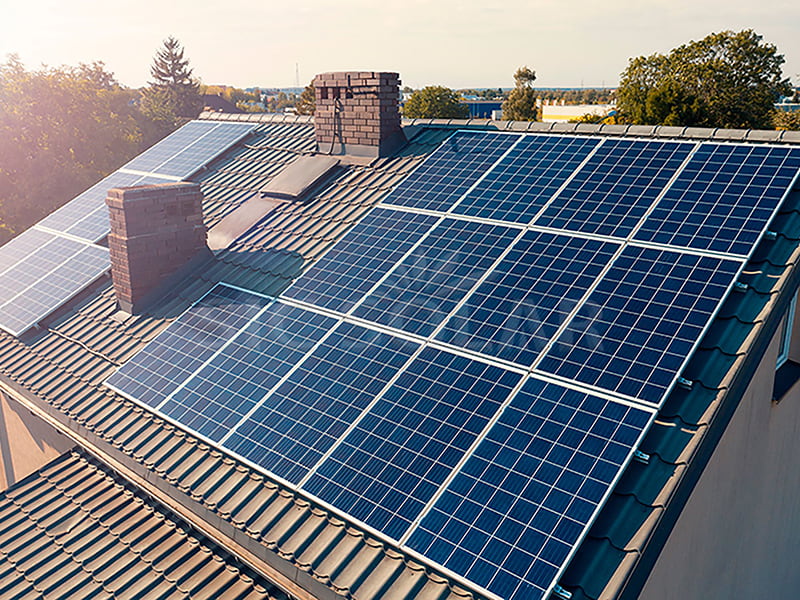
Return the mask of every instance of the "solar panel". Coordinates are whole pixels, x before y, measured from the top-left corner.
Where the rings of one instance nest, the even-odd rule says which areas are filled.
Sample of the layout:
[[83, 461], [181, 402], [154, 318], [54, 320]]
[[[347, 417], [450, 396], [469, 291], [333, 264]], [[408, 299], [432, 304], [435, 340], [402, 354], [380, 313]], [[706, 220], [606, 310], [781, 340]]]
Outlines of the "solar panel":
[[227, 343], [269, 304], [270, 300], [220, 284], [184, 313], [131, 360], [113, 374], [106, 382], [107, 386], [133, 399], [152, 407], [158, 407], [208, 360]]
[[225, 447], [293, 483], [298, 483], [358, 418], [361, 413], [399, 371], [418, 348], [419, 344], [354, 324], [342, 323], [307, 358], [232, 434], [224, 443]]
[[[40, 231], [33, 230], [7, 251], [0, 251], [0, 263], [4, 262], [7, 268], [0, 275], [0, 327], [18, 337], [50, 314], [109, 270], [110, 263], [108, 249], [91, 245]], [[37, 241], [39, 246], [30, 251], [30, 245]], [[25, 258], [20, 258], [21, 252], [29, 250]], [[17, 261], [9, 267], [11, 260]]]
[[274, 387], [335, 323], [335, 319], [276, 302], [260, 314], [160, 406], [161, 412], [213, 441], [218, 442], [243, 418], [249, 413], [269, 390]]
[[422, 336], [427, 337], [467, 293], [520, 233], [517, 229], [462, 220], [445, 219], [375, 288], [353, 312], [355, 316]]
[[530, 367], [538, 354], [547, 344], [620, 247], [618, 244], [556, 234], [528, 231], [487, 278], [448, 321], [435, 338], [440, 341]]
[[391, 204], [445, 212], [479, 179], [481, 175], [499, 159], [522, 136], [513, 134], [462, 131], [454, 134], [438, 148], [413, 172], [405, 179], [383, 200], [383, 204]]
[[689, 154], [695, 145], [690, 143], [655, 141], [606, 140], [537, 219], [535, 225], [624, 238], [628, 236], [663, 190]]
[[563, 568], [637, 445], [651, 418], [648, 411], [531, 378], [525, 384], [409, 538], [407, 546], [505, 600], [534, 600], [547, 597]]
[[628, 245], [538, 365], [539, 370], [656, 404], [661, 403], [740, 270], [742, 262]]
[[800, 148], [703, 143], [634, 237], [638, 240], [747, 256], [766, 228], [782, 199], [796, 179], [800, 164]]
[[35, 229], [29, 229], [16, 236], [0, 247], [0, 276], [7, 270], [13, 267], [19, 262], [27, 258], [33, 253], [55, 237], [53, 234]]
[[382, 208], [376, 208], [338, 242], [283, 294], [287, 297], [344, 313], [349, 311], [378, 280], [426, 233], [431, 229], [438, 219], [430, 215], [415, 214]]
[[187, 178], [251, 132], [255, 128], [255, 124], [231, 122], [218, 123], [214, 129], [194, 142], [188, 145], [166, 161], [155, 167], [154, 171], [163, 174], [179, 177], [183, 179]]
[[123, 168], [129, 170], [155, 173], [182, 178], [186, 178], [252, 131], [256, 125], [252, 123], [208, 121], [191, 121], [156, 144], [126, 164]]
[[524, 137], [456, 207], [454, 213], [514, 222], [529, 223], [538, 212], [601, 141], [597, 138], [568, 137], [539, 135], [530, 135]]
[[115, 172], [102, 180], [40, 221], [38, 225], [57, 231], [68, 233], [95, 243], [109, 233], [110, 228], [108, 212], [105, 203], [108, 190], [113, 188], [130, 186], [142, 179], [141, 175], [119, 172]]
[[398, 541], [461, 459], [522, 377], [518, 373], [428, 347], [415, 359], [311, 477], [303, 487], [320, 498]]

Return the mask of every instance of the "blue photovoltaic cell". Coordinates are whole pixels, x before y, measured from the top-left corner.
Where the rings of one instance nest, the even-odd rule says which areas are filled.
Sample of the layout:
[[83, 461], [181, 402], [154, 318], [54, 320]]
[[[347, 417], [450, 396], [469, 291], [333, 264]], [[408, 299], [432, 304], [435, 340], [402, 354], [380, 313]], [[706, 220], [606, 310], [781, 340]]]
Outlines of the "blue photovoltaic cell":
[[490, 267], [520, 233], [517, 229], [447, 218], [404, 260], [395, 269], [354, 311], [355, 316], [427, 337]]
[[125, 395], [153, 407], [157, 407], [202, 365], [208, 359], [247, 324], [270, 300], [254, 294], [219, 285], [161, 333], [138, 354], [110, 377], [105, 383]]
[[527, 135], [492, 170], [466, 197], [455, 209], [454, 213], [514, 222], [529, 223], [537, 213], [556, 192], [601, 140], [596, 138], [564, 137], [537, 135]]
[[192, 121], [175, 131], [127, 163], [123, 168], [134, 170], [150, 172], [157, 172], [156, 168], [211, 131], [221, 123], [217, 121]]
[[493, 366], [428, 347], [409, 366], [303, 486], [309, 492], [395, 539], [399, 539], [433, 496], [520, 380], [521, 375]]
[[251, 417], [240, 425], [224, 445], [242, 456], [293, 483], [298, 483], [344, 433], [418, 348], [419, 344], [349, 323], [342, 323], [254, 413]]
[[186, 147], [165, 162], [157, 166], [153, 171], [163, 174], [175, 176], [185, 179], [223, 152], [254, 129], [255, 125], [248, 123], [224, 123], [219, 123], [211, 132]]
[[[13, 267], [19, 262], [25, 259], [46, 244], [53, 240], [56, 236], [48, 232], [41, 231], [36, 229], [29, 229], [21, 233], [0, 247], [0, 276], [7, 270]], [[8, 300], [8, 295], [18, 289], [13, 287], [9, 289], [0, 290], [0, 304]]]
[[748, 256], [768, 224], [778, 205], [800, 169], [800, 148], [773, 147], [756, 145], [726, 145], [703, 143], [636, 234], [634, 239], [645, 241]]
[[449, 320], [435, 339], [457, 346], [527, 366], [531, 365], [538, 354], [550, 340], [619, 248], [619, 244], [555, 234], [529, 231]]
[[220, 441], [314, 346], [336, 323], [336, 319], [280, 303], [275, 303], [257, 317], [206, 365], [174, 393], [160, 408], [161, 412], [215, 442]]
[[445, 212], [522, 136], [515, 134], [510, 134], [462, 131], [454, 134], [430, 155], [420, 166], [400, 183], [383, 201], [384, 203]]
[[695, 144], [674, 142], [615, 140], [605, 141], [536, 221], [536, 225], [602, 235], [627, 237], [663, 190], [693, 148]]
[[538, 600], [550, 590], [572, 550], [591, 523], [593, 516], [631, 454], [651, 419], [649, 412], [530, 378], [409, 538], [407, 546], [506, 600]]
[[142, 179], [142, 175], [114, 172], [78, 196], [43, 219], [38, 224], [57, 231], [69, 233], [92, 242], [98, 241], [108, 234], [110, 228], [108, 212], [105, 202], [108, 190], [112, 188], [130, 186]]
[[20, 335], [58, 308], [97, 279], [111, 267], [107, 248], [92, 245], [53, 235], [47, 242], [40, 231], [26, 235], [25, 244], [19, 243], [12, 247], [13, 252], [21, 251], [30, 242], [39, 239], [43, 244], [0, 274], [0, 326], [14, 335]]
[[431, 229], [439, 218], [431, 216], [397, 211], [378, 207], [373, 210], [337, 243], [284, 293], [286, 297], [345, 313], [350, 310], [375, 283], [426, 233]]
[[624, 250], [538, 366], [540, 370], [654, 403], [660, 404], [738, 273], [741, 262], [630, 246]]

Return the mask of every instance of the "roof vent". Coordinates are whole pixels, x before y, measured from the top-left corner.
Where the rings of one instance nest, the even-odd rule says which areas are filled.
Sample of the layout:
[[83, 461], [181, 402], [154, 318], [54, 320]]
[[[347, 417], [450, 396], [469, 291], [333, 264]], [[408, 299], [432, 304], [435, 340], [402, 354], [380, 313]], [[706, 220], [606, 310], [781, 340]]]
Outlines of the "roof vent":
[[336, 72], [317, 75], [314, 80], [316, 96], [316, 107], [314, 120], [319, 153], [371, 158], [387, 156], [405, 143], [405, 137], [402, 131], [399, 108], [400, 88], [399, 74], [388, 72]]

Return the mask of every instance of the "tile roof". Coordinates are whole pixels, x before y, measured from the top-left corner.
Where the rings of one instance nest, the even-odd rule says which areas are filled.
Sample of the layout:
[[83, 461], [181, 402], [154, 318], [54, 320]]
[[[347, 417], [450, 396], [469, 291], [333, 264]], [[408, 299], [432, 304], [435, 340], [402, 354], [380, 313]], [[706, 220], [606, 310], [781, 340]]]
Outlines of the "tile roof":
[[[181, 286], [150, 315], [120, 316], [109, 281], [102, 281], [55, 316], [44, 330], [20, 340], [0, 332], [0, 379], [90, 444], [115, 453], [134, 471], [202, 517], [240, 545], [278, 567], [305, 586], [358, 599], [433, 598], [439, 600], [475, 597], [442, 574], [435, 572], [321, 508], [101, 386], [103, 380], [151, 340], [186, 307], [220, 280], [270, 295], [280, 293], [301, 270], [355, 223], [454, 129], [463, 127], [664, 137], [739, 139], [800, 143], [800, 136], [790, 132], [741, 132], [671, 128], [501, 122], [416, 120], [404, 123], [410, 143], [396, 155], [365, 165], [347, 165], [327, 187], [306, 202], [282, 204], [240, 240], [217, 256], [213, 266]], [[776, 220], [777, 240], [764, 240], [745, 271], [750, 286], [745, 293], [731, 295], [686, 372], [698, 383], [689, 391], [676, 387], [641, 448], [652, 456], [648, 466], [632, 462], [561, 581], [575, 598], [601, 598], [626, 587], [636, 566], [659, 548], [650, 541], [669, 524], [669, 510], [680, 506], [678, 489], [691, 484], [690, 466], [702, 464], [701, 447], [713, 447], [713, 434], [735, 406], [736, 394], [730, 393], [759, 359], [753, 350], [773, 334], [786, 299], [797, 285], [793, 267], [800, 249], [799, 193], [794, 193]], [[224, 154], [195, 179], [202, 185], [209, 228], [252, 195], [300, 154], [314, 150], [313, 126], [307, 117], [276, 118], [253, 115], [212, 115], [205, 117], [260, 121], [255, 136]]]
[[114, 475], [80, 452], [74, 451], [65, 454], [0, 494], [0, 597], [9, 600], [28, 598], [109, 600], [127, 598], [143, 600], [173, 598], [198, 600], [224, 597], [233, 600], [288, 600], [288, 596], [259, 574], [247, 568], [142, 494], [139, 490], [115, 480]]

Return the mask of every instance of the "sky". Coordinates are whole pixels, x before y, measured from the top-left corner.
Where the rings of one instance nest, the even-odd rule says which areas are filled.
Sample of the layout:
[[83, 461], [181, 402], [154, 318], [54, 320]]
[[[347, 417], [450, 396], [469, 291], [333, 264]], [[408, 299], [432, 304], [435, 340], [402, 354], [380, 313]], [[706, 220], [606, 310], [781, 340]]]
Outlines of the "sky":
[[294, 87], [299, 70], [299, 84], [306, 85], [317, 72], [352, 70], [399, 71], [403, 84], [416, 88], [428, 85], [443, 85], [454, 88], [481, 87], [513, 87], [513, 72], [523, 64], [537, 71], [537, 87], [614, 87], [629, 58], [661, 52], [716, 31], [752, 28], [785, 55], [784, 75], [800, 85], [800, 0], [489, 0], [405, 0], [396, 3], [377, 0], [293, 0], [240, 3], [178, 0], [0, 0], [0, 60], [15, 52], [28, 68], [103, 61], [121, 83], [132, 87], [145, 86], [154, 53], [169, 34], [182, 41], [195, 74], [204, 83], [251, 87]]

